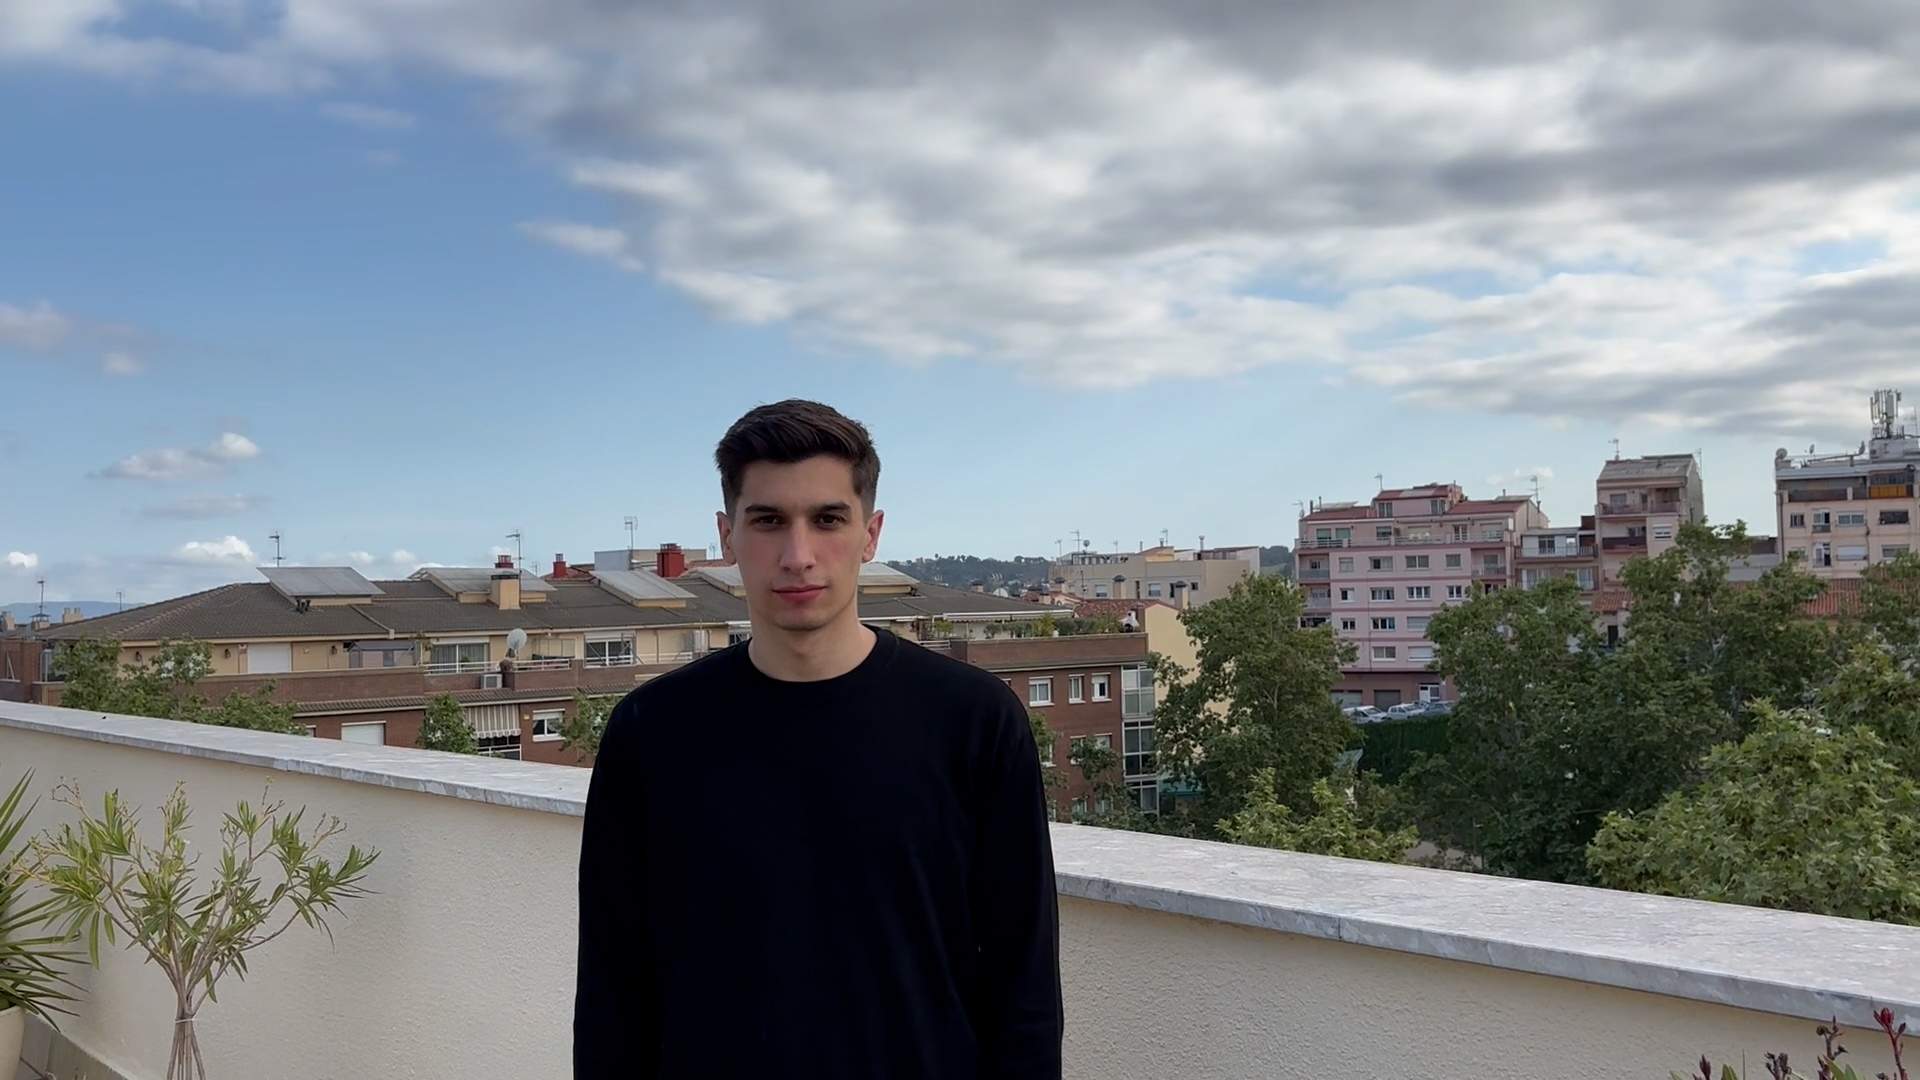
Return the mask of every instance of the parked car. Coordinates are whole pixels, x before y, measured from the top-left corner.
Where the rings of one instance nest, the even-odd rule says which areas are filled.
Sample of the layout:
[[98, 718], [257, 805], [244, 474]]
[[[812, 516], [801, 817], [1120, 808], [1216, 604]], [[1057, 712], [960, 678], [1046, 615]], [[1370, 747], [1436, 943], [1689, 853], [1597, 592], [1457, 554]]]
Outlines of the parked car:
[[1394, 720], [1399, 720], [1415, 718], [1426, 714], [1428, 710], [1428, 705], [1424, 703], [1415, 702], [1411, 703], [1403, 703], [1391, 706], [1385, 712], [1385, 719]]
[[1435, 699], [1426, 703], [1422, 716], [1450, 716], [1454, 709], [1452, 701]]
[[1342, 712], [1354, 723], [1374, 723], [1386, 718], [1386, 713], [1376, 707], [1364, 705], [1345, 707]]

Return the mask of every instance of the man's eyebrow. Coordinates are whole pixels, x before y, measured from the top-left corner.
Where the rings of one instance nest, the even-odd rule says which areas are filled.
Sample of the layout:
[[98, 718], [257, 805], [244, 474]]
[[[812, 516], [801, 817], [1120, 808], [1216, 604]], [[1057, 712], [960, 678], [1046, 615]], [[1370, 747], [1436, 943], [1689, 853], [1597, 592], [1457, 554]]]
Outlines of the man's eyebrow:
[[[844, 501], [835, 501], [814, 506], [809, 511], [810, 515], [833, 512], [842, 513], [851, 513], [851, 505]], [[763, 503], [756, 503], [743, 506], [742, 514], [785, 514], [788, 512], [783, 508]]]

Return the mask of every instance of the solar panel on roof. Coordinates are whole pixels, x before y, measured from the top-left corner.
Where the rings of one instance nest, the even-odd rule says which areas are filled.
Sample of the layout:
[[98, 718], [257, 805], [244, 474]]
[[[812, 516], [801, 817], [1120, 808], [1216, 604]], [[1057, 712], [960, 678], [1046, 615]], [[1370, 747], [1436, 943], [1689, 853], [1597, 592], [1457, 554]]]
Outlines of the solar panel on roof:
[[[430, 567], [418, 571], [415, 576], [427, 578], [452, 593], [474, 593], [487, 591], [496, 568]], [[522, 569], [520, 573], [520, 585], [522, 592], [551, 593], [554, 587], [541, 578]]]
[[629, 601], [690, 600], [694, 598], [692, 593], [651, 572], [636, 570], [596, 570], [593, 576], [604, 588]]
[[291, 598], [369, 597], [380, 595], [383, 591], [351, 567], [289, 567], [278, 566], [258, 568], [276, 590]]

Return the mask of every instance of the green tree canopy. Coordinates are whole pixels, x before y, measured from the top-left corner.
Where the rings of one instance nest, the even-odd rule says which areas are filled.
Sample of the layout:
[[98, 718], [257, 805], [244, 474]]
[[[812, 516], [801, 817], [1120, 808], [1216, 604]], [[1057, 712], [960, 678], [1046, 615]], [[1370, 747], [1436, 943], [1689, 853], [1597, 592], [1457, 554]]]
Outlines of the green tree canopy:
[[612, 711], [621, 698], [617, 695], [591, 695], [579, 690], [575, 695], [573, 712], [563, 722], [561, 732], [563, 749], [574, 750], [587, 757], [596, 756]]
[[461, 754], [476, 754], [478, 750], [473, 729], [457, 699], [443, 692], [428, 701], [416, 745], [421, 748]]
[[197, 691], [200, 681], [212, 673], [211, 648], [202, 642], [190, 640], [164, 642], [142, 660], [121, 664], [119, 642], [108, 640], [81, 640], [61, 645], [55, 657], [55, 677], [64, 681], [60, 704], [72, 708], [301, 735], [305, 729], [294, 722], [295, 705], [272, 700], [274, 686], [271, 682], [249, 693], [233, 692], [212, 703]]
[[1328, 627], [1304, 628], [1299, 625], [1304, 603], [1299, 587], [1281, 577], [1265, 576], [1242, 580], [1224, 597], [1181, 613], [1181, 620], [1197, 647], [1197, 665], [1191, 670], [1157, 655], [1152, 662], [1160, 699], [1155, 712], [1154, 737], [1161, 767], [1180, 780], [1196, 784], [1200, 794], [1191, 818], [1201, 835], [1214, 835], [1214, 824], [1248, 806], [1256, 789], [1289, 806], [1309, 806], [1314, 782], [1328, 775], [1338, 754], [1348, 745], [1353, 729], [1331, 698], [1343, 662], [1352, 655]]
[[1325, 777], [1315, 780], [1312, 789], [1312, 813], [1302, 817], [1273, 797], [1274, 780], [1263, 769], [1250, 789], [1248, 805], [1216, 826], [1223, 838], [1234, 843], [1308, 853], [1385, 862], [1401, 862], [1418, 840], [1417, 832], [1411, 827], [1388, 831], [1363, 821], [1351, 797]]
[[1589, 860], [1597, 880], [1609, 887], [1857, 918], [1920, 924], [1920, 786], [1887, 759], [1885, 742], [1863, 726], [1832, 730], [1816, 711], [1780, 711], [1760, 704], [1753, 733], [1740, 742], [1715, 748], [1706, 758], [1702, 782], [1671, 795], [1647, 813], [1609, 813], [1590, 850]]

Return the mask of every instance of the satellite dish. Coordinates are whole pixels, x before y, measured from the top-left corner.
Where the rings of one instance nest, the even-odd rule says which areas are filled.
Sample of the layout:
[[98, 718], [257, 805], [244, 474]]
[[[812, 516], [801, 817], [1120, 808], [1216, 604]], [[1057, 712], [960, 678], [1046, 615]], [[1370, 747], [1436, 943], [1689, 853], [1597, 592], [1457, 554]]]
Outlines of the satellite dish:
[[523, 629], [514, 628], [507, 634], [507, 648], [510, 656], [517, 657], [526, 646], [528, 642], [528, 635]]

